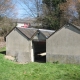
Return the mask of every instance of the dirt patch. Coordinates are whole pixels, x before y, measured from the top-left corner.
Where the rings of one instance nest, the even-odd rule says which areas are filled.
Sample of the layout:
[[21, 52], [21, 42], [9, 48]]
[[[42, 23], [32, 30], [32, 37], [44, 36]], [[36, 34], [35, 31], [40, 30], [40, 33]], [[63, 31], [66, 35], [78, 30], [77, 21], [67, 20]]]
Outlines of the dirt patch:
[[6, 55], [4, 56], [6, 60], [7, 59], [13, 61], [15, 60], [15, 58], [11, 56]]

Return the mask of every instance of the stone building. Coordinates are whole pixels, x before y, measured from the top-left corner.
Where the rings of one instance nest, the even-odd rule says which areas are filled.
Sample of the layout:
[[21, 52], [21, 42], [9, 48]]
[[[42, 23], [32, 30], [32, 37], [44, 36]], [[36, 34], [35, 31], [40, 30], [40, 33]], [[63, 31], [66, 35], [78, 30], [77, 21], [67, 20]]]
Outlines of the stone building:
[[36, 56], [37, 58], [39, 54], [46, 52], [46, 39], [53, 33], [55, 32], [52, 30], [37, 29], [33, 28], [24, 28], [16, 27], [14, 28], [10, 31], [11, 32], [7, 34], [5, 38], [6, 38], [6, 55], [12, 56], [15, 57], [16, 61], [20, 63], [24, 63], [33, 62], [36, 60]]
[[73, 25], [68, 23], [68, 24], [65, 25], [60, 29], [51, 35], [46, 41], [46, 61], [49, 62], [53, 62], [68, 63], [73, 63], [80, 64], [80, 27]]

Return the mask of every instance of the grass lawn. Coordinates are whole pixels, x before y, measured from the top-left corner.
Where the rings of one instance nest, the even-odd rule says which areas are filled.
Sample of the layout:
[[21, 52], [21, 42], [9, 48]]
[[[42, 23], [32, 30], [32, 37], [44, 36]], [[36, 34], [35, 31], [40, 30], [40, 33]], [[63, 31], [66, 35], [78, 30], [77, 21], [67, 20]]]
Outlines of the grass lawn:
[[37, 63], [37, 62], [25, 64], [18, 64], [16, 63], [11, 61], [4, 58], [4, 54], [1, 53], [5, 51], [5, 48], [1, 48], [3, 49], [0, 49], [0, 80], [80, 80], [80, 65], [70, 64], [62, 64], [56, 63], [58, 64], [54, 63], [56, 64], [50, 63]]

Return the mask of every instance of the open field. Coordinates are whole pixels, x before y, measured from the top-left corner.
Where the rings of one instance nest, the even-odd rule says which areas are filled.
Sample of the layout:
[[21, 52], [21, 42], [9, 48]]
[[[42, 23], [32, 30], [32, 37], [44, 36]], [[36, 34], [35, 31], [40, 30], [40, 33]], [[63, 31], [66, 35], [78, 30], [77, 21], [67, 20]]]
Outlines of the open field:
[[37, 62], [25, 64], [18, 64], [9, 60], [8, 60], [4, 58], [5, 48], [1, 48], [3, 49], [0, 49], [0, 80], [80, 80], [80, 65], [70, 64], [66, 64], [52, 63], [37, 63]]

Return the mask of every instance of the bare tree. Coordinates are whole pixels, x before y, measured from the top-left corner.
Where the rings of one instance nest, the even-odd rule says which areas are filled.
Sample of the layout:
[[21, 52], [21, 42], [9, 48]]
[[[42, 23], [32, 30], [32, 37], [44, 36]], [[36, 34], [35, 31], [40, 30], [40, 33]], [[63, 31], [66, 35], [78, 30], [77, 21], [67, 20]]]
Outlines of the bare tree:
[[60, 6], [60, 10], [62, 10], [61, 21], [62, 23], [69, 22], [80, 26], [79, 22], [80, 24], [80, 0], [67, 0], [66, 3], [61, 4]]
[[3, 36], [7, 34], [12, 28], [13, 27], [15, 26], [15, 23], [13, 23], [11, 18], [13, 18], [16, 14], [17, 9], [16, 11], [15, 8], [15, 2], [14, 4], [13, 0], [0, 0], [0, 25], [1, 31], [0, 32], [0, 36]]
[[[41, 13], [42, 8], [42, 4], [41, 6], [42, 0], [19, 0], [21, 1], [18, 0], [17, 1], [23, 8], [26, 12], [27, 13], [28, 13], [29, 16], [30, 14], [30, 17], [39, 17], [40, 16], [42, 12]], [[25, 14], [23, 14], [23, 15], [27, 15]]]
[[8, 16], [6, 15], [11, 16], [15, 15], [13, 14], [17, 12], [14, 11], [17, 11], [13, 9], [15, 9], [15, 4], [13, 4], [13, 0], [0, 0], [0, 16]]

